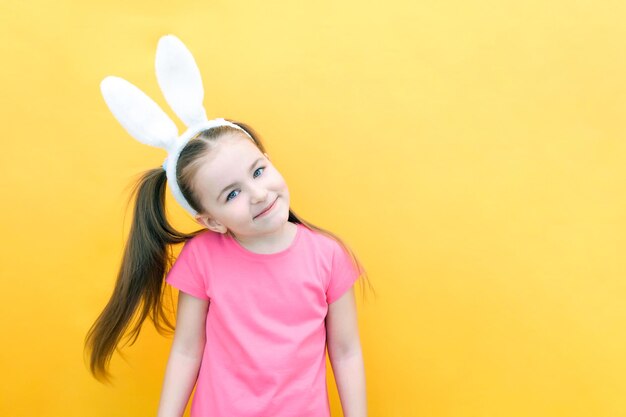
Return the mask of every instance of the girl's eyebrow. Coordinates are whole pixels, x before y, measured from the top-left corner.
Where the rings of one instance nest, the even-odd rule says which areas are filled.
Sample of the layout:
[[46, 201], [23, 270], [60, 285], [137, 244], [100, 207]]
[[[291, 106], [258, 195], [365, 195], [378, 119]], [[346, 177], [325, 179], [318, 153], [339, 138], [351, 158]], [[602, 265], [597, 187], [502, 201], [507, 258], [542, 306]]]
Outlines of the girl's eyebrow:
[[[222, 190], [218, 195], [216, 199], [217, 200], [219, 200], [220, 196], [228, 189], [238, 184], [235, 182], [233, 183], [228, 185], [224, 188]], [[250, 172], [258, 162], [264, 159], [263, 157], [259, 157], [259, 158], [255, 160], [252, 164], [249, 169]]]

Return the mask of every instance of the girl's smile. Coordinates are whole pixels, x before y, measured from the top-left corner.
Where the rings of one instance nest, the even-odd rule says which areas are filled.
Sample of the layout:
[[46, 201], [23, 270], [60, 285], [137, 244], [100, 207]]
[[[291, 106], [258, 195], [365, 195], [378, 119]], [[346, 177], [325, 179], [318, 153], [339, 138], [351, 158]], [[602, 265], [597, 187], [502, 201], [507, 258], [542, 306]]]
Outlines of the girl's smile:
[[261, 217], [266, 216], [274, 207], [278, 199], [278, 196], [271, 205], [262, 212], [254, 217], [255, 219]]

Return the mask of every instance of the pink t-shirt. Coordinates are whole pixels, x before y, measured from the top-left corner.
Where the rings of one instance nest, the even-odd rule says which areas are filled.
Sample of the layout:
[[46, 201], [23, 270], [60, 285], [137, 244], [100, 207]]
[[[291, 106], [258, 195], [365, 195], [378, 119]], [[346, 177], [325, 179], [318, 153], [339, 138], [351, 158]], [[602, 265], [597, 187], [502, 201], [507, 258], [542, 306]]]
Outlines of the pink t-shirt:
[[210, 302], [206, 325], [206, 343], [191, 407], [191, 417], [330, 417], [326, 378], [326, 336], [325, 319], [329, 305], [350, 289], [360, 274], [347, 253], [335, 240], [298, 223], [296, 236], [288, 248], [272, 254], [257, 254], [245, 248], [230, 236], [206, 230], [186, 242], [166, 278], [166, 282], [184, 292]]

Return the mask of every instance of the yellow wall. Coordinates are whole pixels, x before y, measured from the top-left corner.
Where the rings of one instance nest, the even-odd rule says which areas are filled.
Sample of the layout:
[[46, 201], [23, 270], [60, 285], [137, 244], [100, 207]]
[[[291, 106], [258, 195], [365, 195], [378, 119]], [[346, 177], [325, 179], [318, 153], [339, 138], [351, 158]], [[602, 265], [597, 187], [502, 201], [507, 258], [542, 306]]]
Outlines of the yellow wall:
[[[196, 55], [206, 88], [205, 106], [210, 117], [228, 117], [248, 123], [258, 130], [291, 189], [293, 208], [305, 218], [342, 235], [361, 256], [379, 296], [357, 301], [366, 367], [370, 417], [527, 416], [626, 416], [626, 284], [626, 122], [626, 2], [561, 1], [387, 1], [241, 2], [25, 1], [0, 1], [2, 142], [0, 188], [3, 192], [1, 325], [4, 337], [1, 349], [0, 416], [154, 416], [170, 344], [147, 323], [136, 344], [113, 358], [114, 388], [101, 385], [89, 376], [82, 355], [83, 336], [111, 294], [131, 214], [123, 216], [130, 183], [141, 170], [161, 165], [165, 152], [140, 144], [125, 133], [107, 109], [98, 89], [100, 80], [111, 73], [129, 79], [166, 108], [153, 71], [157, 38], [169, 32], [178, 35]], [[182, 231], [196, 228], [167, 192], [173, 220]], [[332, 414], [341, 416], [338, 395], [329, 369]]]

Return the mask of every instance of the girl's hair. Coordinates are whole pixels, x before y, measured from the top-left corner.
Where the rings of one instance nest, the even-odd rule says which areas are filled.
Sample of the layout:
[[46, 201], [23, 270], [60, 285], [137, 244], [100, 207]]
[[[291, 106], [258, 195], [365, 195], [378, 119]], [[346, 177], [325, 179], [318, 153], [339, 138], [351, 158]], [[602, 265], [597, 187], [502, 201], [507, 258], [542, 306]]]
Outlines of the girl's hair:
[[[89, 351], [89, 370], [99, 382], [110, 382], [110, 375], [107, 369], [114, 351], [119, 350], [118, 345], [134, 318], [136, 324], [127, 336], [133, 345], [146, 318], [150, 317], [159, 333], [163, 335], [171, 335], [175, 328], [164, 311], [165, 277], [174, 260], [171, 253], [172, 245], [183, 243], [207, 229], [201, 229], [188, 234], [177, 231], [167, 220], [165, 207], [166, 179], [165, 171], [161, 167], [143, 172], [131, 191], [131, 198], [136, 194], [133, 220], [113, 292], [109, 301], [89, 330], [85, 339], [85, 351]], [[237, 129], [227, 126], [220, 126], [200, 132], [182, 150], [178, 159], [176, 177], [183, 196], [198, 213], [204, 212], [197, 193], [193, 188], [193, 179], [205, 155], [214, 148], [219, 138], [232, 133], [244, 134]], [[361, 273], [360, 279], [372, 287], [364, 267], [347, 244], [338, 236], [301, 218], [290, 207], [288, 220], [294, 223], [300, 223], [334, 239], [349, 253], [354, 264]], [[261, 152], [266, 152], [257, 134], [246, 124], [229, 120], [247, 131]]]

